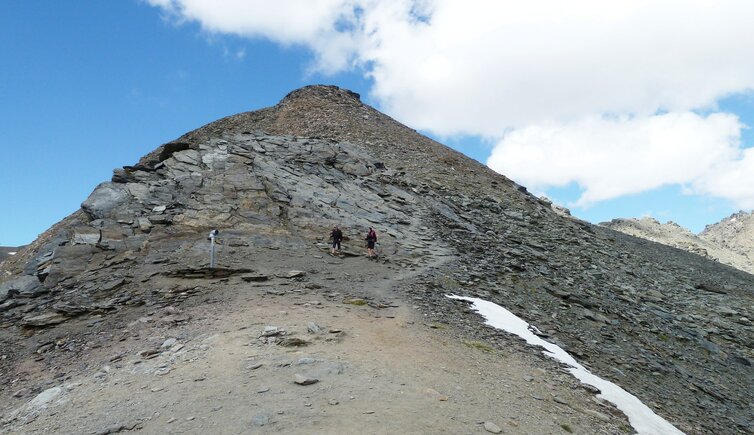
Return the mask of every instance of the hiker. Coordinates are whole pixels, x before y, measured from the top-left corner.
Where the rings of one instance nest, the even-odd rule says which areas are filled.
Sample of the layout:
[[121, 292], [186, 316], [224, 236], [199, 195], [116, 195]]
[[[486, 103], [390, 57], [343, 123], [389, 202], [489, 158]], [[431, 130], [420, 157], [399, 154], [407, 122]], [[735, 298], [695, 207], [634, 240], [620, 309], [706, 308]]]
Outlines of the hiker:
[[343, 238], [343, 234], [336, 224], [333, 228], [330, 234], [330, 239], [332, 240], [331, 255], [335, 255], [337, 247], [338, 252], [341, 250], [341, 242]]
[[372, 227], [370, 227], [366, 237], [368, 253], [368, 257], [371, 258], [376, 257], [375, 250], [374, 252], [376, 241], [377, 241], [377, 237], [376, 233]]

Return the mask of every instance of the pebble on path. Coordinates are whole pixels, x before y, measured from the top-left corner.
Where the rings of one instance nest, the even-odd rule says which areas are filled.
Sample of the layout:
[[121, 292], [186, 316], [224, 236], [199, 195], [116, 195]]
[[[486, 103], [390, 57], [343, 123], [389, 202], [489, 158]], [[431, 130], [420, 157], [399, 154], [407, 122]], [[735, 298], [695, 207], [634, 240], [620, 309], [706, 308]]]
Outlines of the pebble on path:
[[495, 434], [499, 434], [502, 433], [502, 429], [498, 426], [495, 424], [491, 422], [485, 422], [484, 425], [484, 429], [488, 432]]

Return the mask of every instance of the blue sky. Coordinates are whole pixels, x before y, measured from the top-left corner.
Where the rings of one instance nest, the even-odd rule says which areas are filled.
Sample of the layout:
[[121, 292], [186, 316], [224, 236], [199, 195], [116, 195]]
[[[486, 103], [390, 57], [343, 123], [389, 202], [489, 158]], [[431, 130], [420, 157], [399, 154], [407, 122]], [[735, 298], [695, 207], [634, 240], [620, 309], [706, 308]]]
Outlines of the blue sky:
[[[103, 2], [6, 2], [0, 15], [0, 133], [0, 193], [4, 201], [0, 221], [0, 246], [23, 245], [76, 209], [98, 183], [109, 180], [114, 168], [131, 164], [162, 143], [223, 116], [273, 105], [291, 90], [312, 83], [334, 84], [359, 92], [367, 103], [484, 163], [496, 147], [509, 155], [517, 145], [508, 133], [557, 122], [571, 129], [568, 106], [550, 118], [537, 119], [538, 110], [507, 124], [505, 120], [519, 116], [504, 105], [507, 88], [501, 85], [498, 106], [468, 94], [472, 109], [457, 103], [468, 98], [459, 85], [432, 68], [426, 82], [449, 80], [444, 91], [431, 93], [432, 89], [407, 92], [396, 82], [422, 70], [421, 66], [400, 72], [407, 60], [393, 52], [369, 59], [367, 48], [333, 44], [342, 34], [321, 32], [321, 26], [301, 34], [281, 34], [252, 22], [241, 25], [189, 11], [178, 12], [137, 1]], [[649, 214], [663, 221], [672, 220], [697, 231], [746, 205], [749, 193], [730, 190], [739, 184], [737, 179], [720, 186], [698, 174], [688, 181], [646, 188], [638, 193], [622, 193], [574, 207], [586, 189], [585, 183], [610, 181], [599, 174], [585, 181], [566, 174], [551, 180], [524, 173], [516, 178], [520, 182], [530, 179], [539, 184], [530, 190], [545, 193], [557, 202], [569, 205], [576, 216], [595, 222], [621, 217], [638, 217]], [[707, 134], [707, 113], [725, 113], [754, 126], [754, 100], [746, 89], [708, 103], [679, 108], [701, 115], [691, 121]], [[740, 128], [740, 151], [754, 144], [752, 130]], [[463, 117], [476, 107], [491, 119], [482, 123]], [[730, 117], [715, 124], [731, 130]], [[432, 23], [443, 24], [440, 7]], [[536, 162], [520, 160], [536, 173]], [[500, 107], [499, 119], [486, 107]], [[432, 58], [429, 65], [443, 65], [444, 60]], [[427, 23], [410, 23], [429, 29]], [[386, 51], [390, 45], [386, 40], [381, 45]], [[653, 117], [664, 110], [650, 111]], [[487, 93], [496, 89], [493, 81]], [[520, 89], [521, 82], [509, 89]]]
[[[4, 64], [0, 72], [0, 148], [4, 157], [0, 163], [0, 192], [3, 199], [3, 212], [0, 216], [0, 246], [26, 244], [56, 222], [75, 211], [98, 183], [109, 180], [114, 168], [135, 163], [139, 158], [161, 144], [223, 116], [272, 105], [291, 90], [310, 83], [333, 82], [352, 88], [366, 90], [365, 81], [358, 75], [329, 77], [307, 76], [304, 71], [308, 56], [304, 49], [282, 49], [262, 41], [251, 43], [231, 37], [210, 41], [193, 26], [178, 27], [165, 23], [155, 9], [137, 2], [92, 2], [14, 2], [6, 4], [0, 18], [0, 50]], [[235, 55], [240, 50], [245, 50], [245, 57], [239, 60]]]

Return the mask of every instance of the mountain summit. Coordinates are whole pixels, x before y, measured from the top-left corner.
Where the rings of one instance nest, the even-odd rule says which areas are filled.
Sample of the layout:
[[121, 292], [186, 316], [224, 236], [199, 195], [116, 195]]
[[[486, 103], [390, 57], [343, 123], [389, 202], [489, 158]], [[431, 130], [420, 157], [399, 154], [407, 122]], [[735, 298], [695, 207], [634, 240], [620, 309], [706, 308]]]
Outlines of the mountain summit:
[[[473, 296], [496, 302], [536, 326], [537, 333], [565, 349], [599, 375], [622, 386], [686, 433], [750, 433], [754, 428], [751, 411], [754, 350], [754, 276], [684, 252], [556, 214], [548, 204], [505, 177], [363, 104], [357, 94], [332, 86], [310, 86], [292, 92], [273, 107], [222, 118], [158, 147], [134, 165], [116, 169], [111, 180], [100, 184], [75, 212], [0, 265], [1, 386], [12, 393], [1, 401], [5, 427], [30, 433], [119, 431], [138, 427], [161, 433], [170, 425], [179, 432], [237, 432], [252, 427], [293, 433], [371, 431], [418, 433], [479, 431], [500, 433], [505, 425], [520, 433], [620, 433], [626, 422], [614, 408], [588, 397], [591, 393], [517, 339], [482, 325], [482, 319], [449, 294]], [[364, 258], [363, 238], [369, 226], [378, 230], [378, 260]], [[334, 224], [344, 231], [344, 250], [331, 258], [327, 237]], [[215, 268], [210, 268], [209, 231], [219, 229]], [[101, 416], [122, 408], [112, 426], [99, 427]], [[65, 411], [54, 416], [44, 410], [58, 406]], [[491, 421], [504, 401], [510, 408]], [[185, 397], [199, 397], [205, 402], [186, 403]]]
[[754, 274], [754, 212], [747, 212], [741, 211], [726, 218], [715, 224], [706, 226], [699, 236], [703, 239], [722, 247], [748, 260], [748, 268], [742, 268], [742, 269]]

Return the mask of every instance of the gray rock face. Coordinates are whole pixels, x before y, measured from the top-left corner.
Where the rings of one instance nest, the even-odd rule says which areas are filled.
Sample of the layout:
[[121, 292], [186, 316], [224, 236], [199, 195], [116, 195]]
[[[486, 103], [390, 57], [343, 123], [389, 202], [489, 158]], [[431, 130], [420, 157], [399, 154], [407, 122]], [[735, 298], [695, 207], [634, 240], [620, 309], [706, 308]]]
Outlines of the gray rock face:
[[38, 278], [34, 276], [22, 275], [14, 279], [3, 282], [0, 286], [0, 302], [2, 302], [13, 294], [25, 297], [33, 297], [39, 294], [41, 284]]
[[[0, 289], [25, 276], [38, 280], [46, 291], [28, 304], [4, 304], [0, 314], [0, 339], [21, 333], [20, 328], [44, 328], [95, 312], [100, 316], [116, 316], [135, 305], [177, 304], [201, 282], [234, 276], [252, 277], [248, 246], [296, 249], [314, 244], [327, 253], [326, 237], [332, 225], [339, 224], [348, 240], [343, 252], [360, 252], [367, 226], [377, 228], [381, 258], [414, 274], [400, 290], [429, 321], [451, 324], [466, 334], [491, 342], [497, 339], [464, 304], [446, 299], [448, 293], [478, 296], [496, 302], [535, 325], [543, 334], [586, 362], [598, 375], [613, 380], [648, 404], [663, 404], [655, 410], [689, 433], [745, 433], [754, 430], [751, 414], [754, 349], [754, 276], [695, 255], [556, 214], [552, 208], [503, 176], [427, 138], [362, 104], [353, 94], [334, 87], [307, 87], [290, 94], [274, 108], [231, 116], [195, 130], [145, 156], [135, 165], [116, 170], [111, 181], [98, 186], [78, 212], [62, 221], [13, 258], [0, 264]], [[221, 268], [207, 269], [208, 231], [216, 227], [228, 245], [222, 245]], [[289, 275], [284, 268], [267, 278], [298, 285], [316, 270]], [[184, 323], [189, 318], [172, 305], [156, 316], [168, 324]], [[153, 276], [184, 280], [188, 284], [164, 289], [153, 284]], [[284, 336], [283, 330], [255, 331], [271, 344]], [[340, 373], [344, 369], [334, 366], [316, 376]]]
[[100, 231], [94, 228], [88, 227], [81, 227], [76, 229], [73, 235], [71, 242], [73, 244], [84, 244], [95, 245], [100, 242], [101, 236]]
[[120, 185], [109, 183], [103, 183], [98, 186], [88, 198], [83, 202], [81, 206], [88, 214], [94, 218], [103, 218], [110, 217], [111, 213], [128, 199], [129, 196], [126, 190]]

